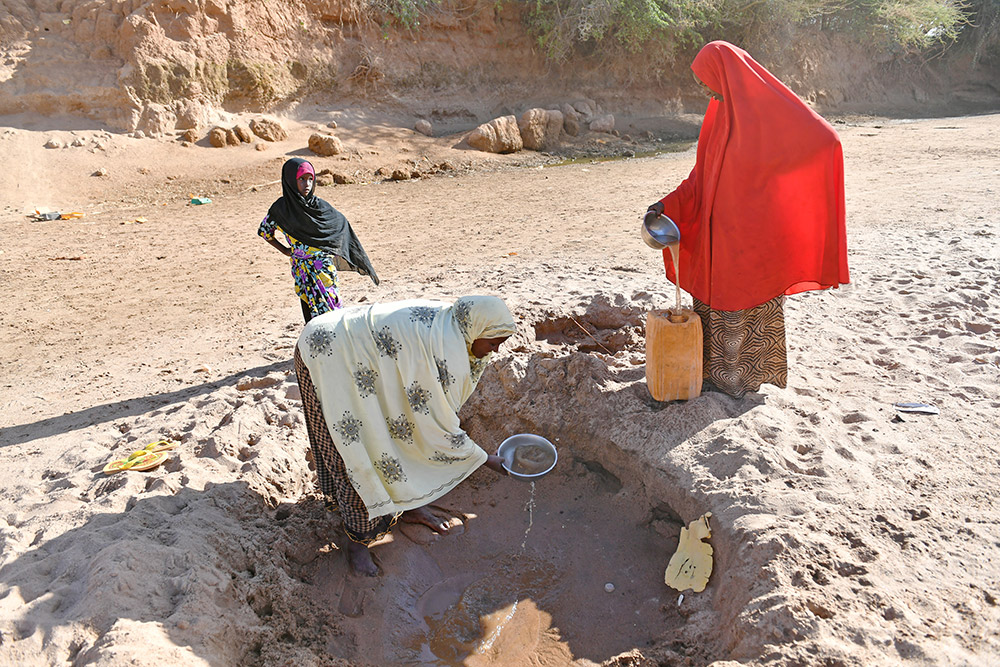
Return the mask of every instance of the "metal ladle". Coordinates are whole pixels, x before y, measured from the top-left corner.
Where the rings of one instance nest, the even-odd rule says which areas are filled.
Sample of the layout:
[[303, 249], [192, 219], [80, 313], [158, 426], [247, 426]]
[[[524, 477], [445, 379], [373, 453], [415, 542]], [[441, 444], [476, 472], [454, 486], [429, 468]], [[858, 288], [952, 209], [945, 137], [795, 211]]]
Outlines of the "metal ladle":
[[681, 294], [679, 280], [679, 254], [677, 250], [680, 239], [680, 230], [670, 217], [662, 214], [655, 217], [647, 213], [643, 218], [641, 229], [641, 236], [644, 242], [650, 247], [657, 250], [669, 249], [674, 265], [675, 274], [676, 308], [670, 311], [669, 319], [673, 322], [684, 321], [681, 305]]

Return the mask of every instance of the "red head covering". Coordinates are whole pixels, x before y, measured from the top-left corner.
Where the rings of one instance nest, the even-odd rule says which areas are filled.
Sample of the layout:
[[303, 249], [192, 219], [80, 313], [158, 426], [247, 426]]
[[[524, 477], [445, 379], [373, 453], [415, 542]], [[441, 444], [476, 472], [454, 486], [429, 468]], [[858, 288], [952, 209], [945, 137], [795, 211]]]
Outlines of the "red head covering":
[[[710, 101], [700, 130], [695, 167], [685, 181], [661, 202], [681, 231], [680, 260], [681, 286], [699, 300], [718, 310], [741, 310], [759, 305], [779, 295], [832, 287], [848, 282], [842, 149], [836, 131], [745, 51], [721, 40], [703, 46], [691, 67], [698, 78], [724, 99]], [[663, 252], [669, 280], [676, 281], [669, 252]]]

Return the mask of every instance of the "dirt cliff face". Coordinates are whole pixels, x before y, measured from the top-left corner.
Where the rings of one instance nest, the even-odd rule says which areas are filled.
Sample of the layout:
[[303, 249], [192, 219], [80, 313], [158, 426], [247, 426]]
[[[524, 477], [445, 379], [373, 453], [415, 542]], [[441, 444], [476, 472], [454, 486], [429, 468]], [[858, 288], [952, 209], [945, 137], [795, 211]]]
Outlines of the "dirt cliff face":
[[339, 100], [418, 90], [429, 96], [445, 88], [465, 88], [474, 99], [487, 88], [492, 98], [509, 85], [523, 85], [545, 75], [543, 59], [534, 54], [516, 8], [485, 3], [435, 12], [416, 33], [374, 23], [351, 0], [324, 0], [251, 2], [219, 0], [86, 0], [1, 0], [0, 29], [0, 113], [80, 113], [124, 130], [139, 129], [152, 134], [208, 124], [216, 111], [259, 111], [276, 109], [316, 92]]
[[[139, 130], [152, 135], [208, 125], [227, 112], [288, 110], [308, 96], [335, 105], [359, 103], [421, 109], [429, 115], [465, 117], [471, 122], [583, 93], [613, 110], [654, 115], [681, 110], [694, 92], [687, 70], [690, 54], [679, 53], [673, 70], [646, 71], [642, 57], [617, 61], [581, 58], [561, 67], [548, 63], [529, 37], [524, 20], [525, 4], [479, 0], [466, 4], [451, 0], [421, 17], [419, 27], [410, 31], [387, 16], [375, 17], [356, 0], [156, 0], [0, 0], [0, 114], [28, 112], [44, 115], [69, 112], [121, 130]], [[948, 81], [935, 79], [932, 72], [900, 69], [891, 62], [881, 62], [824, 34], [802, 36], [793, 48], [759, 56], [803, 96], [822, 107], [856, 110], [924, 105], [960, 93], [957, 99], [979, 104], [999, 96], [984, 72], [978, 81], [970, 67]]]

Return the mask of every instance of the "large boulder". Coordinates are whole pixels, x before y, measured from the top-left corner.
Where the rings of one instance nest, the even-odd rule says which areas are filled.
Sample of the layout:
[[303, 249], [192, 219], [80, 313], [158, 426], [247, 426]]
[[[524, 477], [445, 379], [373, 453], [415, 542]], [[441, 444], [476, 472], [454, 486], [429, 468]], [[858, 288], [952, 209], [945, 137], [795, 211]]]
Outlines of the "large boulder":
[[591, 120], [589, 126], [590, 131], [595, 132], [610, 133], [614, 130], [615, 120], [613, 114], [604, 114]]
[[563, 115], [563, 129], [567, 135], [576, 137], [579, 133], [581, 119], [580, 115], [572, 105], [566, 103], [561, 106], [561, 110]]
[[253, 143], [253, 134], [247, 126], [237, 124], [233, 129], [235, 133], [242, 143]]
[[219, 127], [213, 127], [208, 134], [209, 144], [214, 147], [225, 147], [227, 144], [227, 134], [226, 129]]
[[561, 111], [532, 108], [523, 113], [518, 122], [518, 127], [524, 147], [531, 150], [545, 150], [557, 144], [563, 127], [563, 115]]
[[336, 136], [316, 133], [310, 136], [308, 142], [309, 149], [316, 154], [322, 156], [330, 156], [337, 155], [343, 152], [344, 148], [340, 139]]
[[511, 153], [523, 149], [523, 143], [516, 118], [511, 115], [496, 118], [479, 126], [466, 136], [466, 143], [478, 150], [494, 153]]
[[282, 141], [288, 138], [287, 131], [283, 128], [281, 124], [274, 120], [265, 118], [252, 119], [250, 123], [250, 128], [253, 133], [262, 139], [273, 142]]
[[589, 100], [582, 100], [573, 103], [572, 105], [582, 118], [585, 123], [589, 123], [599, 112], [599, 108], [595, 101]]

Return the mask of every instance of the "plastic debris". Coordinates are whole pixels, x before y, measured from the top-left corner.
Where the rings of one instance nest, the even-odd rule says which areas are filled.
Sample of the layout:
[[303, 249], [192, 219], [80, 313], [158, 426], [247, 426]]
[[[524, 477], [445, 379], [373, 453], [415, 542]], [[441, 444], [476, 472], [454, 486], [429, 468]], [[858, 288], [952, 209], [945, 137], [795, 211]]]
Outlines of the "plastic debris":
[[708, 520], [712, 512], [708, 512], [692, 522], [686, 527], [682, 527], [677, 549], [671, 558], [665, 572], [665, 584], [679, 591], [690, 589], [697, 593], [703, 591], [707, 585], [713, 566], [713, 548], [709, 543], [702, 541], [712, 536]]
[[933, 414], [939, 414], [940, 412], [936, 406], [929, 404], [917, 402], [899, 402], [894, 404], [895, 409], [899, 412], [906, 413]]
[[196, 205], [200, 205], [212, 203], [211, 199], [207, 197], [192, 197], [189, 204]]
[[609, 582], [605, 584], [604, 589], [607, 593], [612, 593], [615, 589], [615, 587], [613, 583]]
[[84, 213], [75, 211], [62, 213], [57, 211], [53, 211], [43, 208], [35, 209], [34, 214], [27, 216], [36, 221], [44, 221], [61, 220], [78, 219], [84, 217]]

